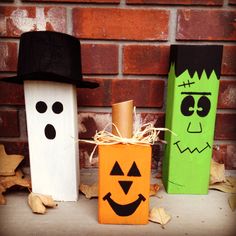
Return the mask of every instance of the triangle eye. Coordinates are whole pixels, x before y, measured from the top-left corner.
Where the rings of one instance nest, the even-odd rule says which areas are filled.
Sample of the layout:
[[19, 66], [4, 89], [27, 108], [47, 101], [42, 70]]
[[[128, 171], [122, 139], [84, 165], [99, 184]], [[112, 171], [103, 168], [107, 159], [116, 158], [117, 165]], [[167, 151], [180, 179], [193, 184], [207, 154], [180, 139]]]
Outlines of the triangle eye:
[[138, 169], [136, 164], [134, 161], [127, 175], [128, 176], [141, 176], [139, 169]]
[[110, 173], [110, 175], [124, 175], [124, 174], [120, 166], [117, 161], [116, 161]]

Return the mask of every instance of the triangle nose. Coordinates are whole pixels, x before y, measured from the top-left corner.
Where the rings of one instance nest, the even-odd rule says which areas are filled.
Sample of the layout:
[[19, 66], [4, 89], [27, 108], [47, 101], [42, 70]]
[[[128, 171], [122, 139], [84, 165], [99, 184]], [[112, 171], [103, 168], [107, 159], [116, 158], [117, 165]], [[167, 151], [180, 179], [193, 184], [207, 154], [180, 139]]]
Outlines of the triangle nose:
[[127, 194], [133, 182], [134, 181], [119, 181], [119, 183], [125, 194]]

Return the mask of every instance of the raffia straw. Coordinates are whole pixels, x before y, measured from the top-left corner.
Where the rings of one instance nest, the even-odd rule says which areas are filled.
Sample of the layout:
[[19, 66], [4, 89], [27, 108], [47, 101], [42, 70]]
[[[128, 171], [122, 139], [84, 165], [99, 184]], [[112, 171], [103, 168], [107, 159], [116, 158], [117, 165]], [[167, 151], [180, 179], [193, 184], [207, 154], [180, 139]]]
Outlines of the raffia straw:
[[[175, 135], [172, 131], [166, 128], [155, 128], [153, 124], [149, 123], [142, 125], [139, 129], [134, 132], [133, 137], [129, 138], [124, 138], [120, 133], [117, 127], [114, 123], [110, 123], [106, 125], [104, 129], [96, 133], [92, 140], [87, 140], [79, 139], [80, 142], [84, 142], [94, 144], [96, 145], [90, 155], [89, 159], [90, 163], [91, 163], [94, 153], [98, 145], [104, 145], [125, 144], [131, 144], [136, 145], [134, 144], [145, 145], [153, 145], [159, 142], [163, 143], [167, 143], [165, 141], [160, 139], [158, 134], [162, 131], [168, 131], [174, 134]], [[118, 136], [113, 134], [110, 132], [106, 130], [110, 125], [114, 126], [118, 134]]]

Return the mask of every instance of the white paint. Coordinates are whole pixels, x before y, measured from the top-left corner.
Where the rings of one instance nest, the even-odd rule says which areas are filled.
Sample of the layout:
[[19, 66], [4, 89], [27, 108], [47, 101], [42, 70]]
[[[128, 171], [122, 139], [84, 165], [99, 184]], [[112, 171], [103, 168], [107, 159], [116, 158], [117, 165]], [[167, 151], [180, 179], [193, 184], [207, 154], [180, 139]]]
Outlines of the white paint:
[[[27, 124], [30, 159], [30, 163], [32, 183], [32, 192], [50, 195], [56, 200], [63, 201], [75, 201], [78, 199], [79, 169], [78, 144], [77, 139], [78, 139], [77, 116], [76, 88], [73, 85], [46, 81], [25, 81], [24, 86]], [[47, 124], [52, 124], [56, 131], [56, 137], [53, 139], [46, 138], [44, 130]], [[57, 101], [63, 103], [63, 111], [59, 114], [54, 113], [51, 106]], [[47, 105], [47, 110], [43, 113], [39, 113], [35, 108], [38, 101], [44, 101]]]
[[47, 29], [47, 23], [49, 23], [54, 31], [65, 32], [65, 25], [66, 23], [64, 17], [65, 10], [62, 8], [56, 7], [58, 8], [51, 8], [47, 11], [47, 15], [45, 15], [45, 8], [41, 7], [36, 7], [36, 14], [35, 18], [30, 18], [28, 14], [28, 11], [25, 9], [18, 8], [11, 13], [10, 17], [9, 17], [16, 28], [21, 31], [24, 32], [35, 30], [41, 30], [43, 31]]

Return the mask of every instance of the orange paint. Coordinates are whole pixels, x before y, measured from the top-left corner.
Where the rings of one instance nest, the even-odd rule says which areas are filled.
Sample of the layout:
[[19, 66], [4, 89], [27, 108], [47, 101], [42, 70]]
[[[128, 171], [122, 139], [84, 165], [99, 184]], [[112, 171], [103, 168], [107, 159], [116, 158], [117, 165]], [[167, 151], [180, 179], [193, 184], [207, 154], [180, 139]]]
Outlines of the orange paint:
[[151, 166], [151, 146], [147, 145], [140, 145], [118, 144], [116, 145], [99, 145], [99, 188], [98, 211], [98, 217], [99, 223], [114, 224], [148, 224], [149, 202], [150, 174]]

